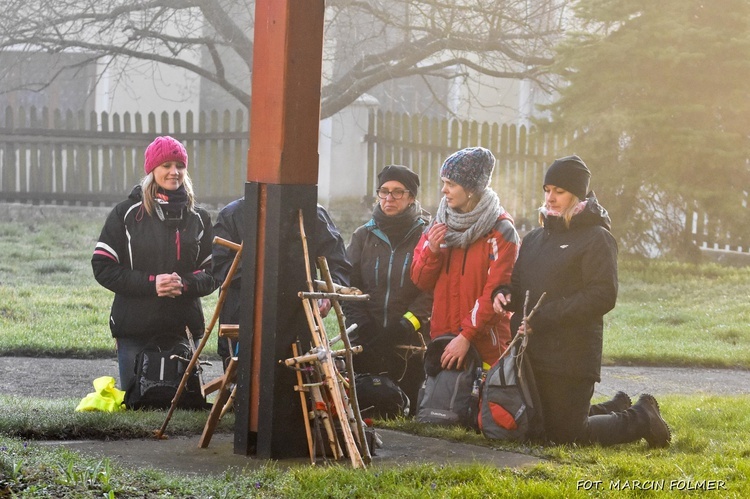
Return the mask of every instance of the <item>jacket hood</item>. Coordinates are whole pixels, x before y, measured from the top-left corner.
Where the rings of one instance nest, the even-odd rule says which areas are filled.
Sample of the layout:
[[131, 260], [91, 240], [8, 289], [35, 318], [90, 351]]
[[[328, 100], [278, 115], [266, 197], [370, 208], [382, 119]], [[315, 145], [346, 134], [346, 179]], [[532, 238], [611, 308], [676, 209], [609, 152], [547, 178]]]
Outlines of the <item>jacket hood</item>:
[[142, 189], [140, 184], [138, 184], [134, 186], [129, 195], [128, 198], [135, 201], [141, 201], [143, 197]]

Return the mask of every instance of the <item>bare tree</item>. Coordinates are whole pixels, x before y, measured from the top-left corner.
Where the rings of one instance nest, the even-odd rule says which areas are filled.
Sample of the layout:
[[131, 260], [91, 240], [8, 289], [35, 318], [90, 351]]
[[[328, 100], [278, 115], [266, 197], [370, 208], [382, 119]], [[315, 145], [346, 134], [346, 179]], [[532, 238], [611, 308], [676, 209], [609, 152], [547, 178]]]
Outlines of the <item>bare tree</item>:
[[[341, 110], [372, 88], [387, 81], [412, 76], [447, 78], [476, 74], [515, 79], [538, 79], [551, 61], [552, 46], [559, 36], [567, 0], [328, 0], [326, 8], [326, 45], [321, 115], [325, 118]], [[0, 51], [13, 50], [23, 54], [75, 52], [87, 55], [74, 63], [81, 67], [94, 61], [139, 61], [165, 64], [183, 68], [218, 86], [244, 106], [250, 106], [249, 77], [252, 66], [253, 2], [236, 0], [6, 0], [7, 6], [0, 21]], [[41, 90], [59, 75], [58, 71], [25, 83], [27, 89]]]

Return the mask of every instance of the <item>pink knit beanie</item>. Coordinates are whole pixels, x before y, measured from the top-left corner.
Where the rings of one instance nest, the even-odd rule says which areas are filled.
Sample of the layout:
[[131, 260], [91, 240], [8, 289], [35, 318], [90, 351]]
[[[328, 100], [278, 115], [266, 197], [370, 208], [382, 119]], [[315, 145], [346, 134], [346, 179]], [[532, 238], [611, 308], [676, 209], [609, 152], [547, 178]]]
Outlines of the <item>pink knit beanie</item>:
[[173, 161], [178, 161], [183, 163], [187, 168], [188, 164], [188, 156], [185, 147], [177, 140], [169, 136], [158, 136], [146, 149], [144, 155], [145, 159], [144, 166], [144, 170], [147, 175], [152, 172], [155, 168], [166, 162]]

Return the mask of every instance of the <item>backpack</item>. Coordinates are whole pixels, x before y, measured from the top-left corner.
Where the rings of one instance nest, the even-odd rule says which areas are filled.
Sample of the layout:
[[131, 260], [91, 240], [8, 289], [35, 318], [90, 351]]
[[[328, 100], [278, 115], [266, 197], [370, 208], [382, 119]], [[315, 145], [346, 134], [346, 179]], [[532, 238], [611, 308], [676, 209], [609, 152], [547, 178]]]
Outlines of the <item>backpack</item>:
[[[140, 409], [144, 408], [159, 409], [169, 409], [192, 356], [192, 351], [186, 338], [172, 335], [154, 337], [136, 356], [134, 367], [135, 376], [125, 392], [125, 404], [130, 409]], [[209, 407], [201, 390], [201, 383], [197, 370], [194, 368], [188, 379], [176, 407], [186, 409], [205, 409]]]
[[478, 422], [481, 433], [487, 438], [514, 441], [525, 441], [539, 438], [543, 427], [541, 410], [533, 374], [529, 361], [524, 354], [525, 341], [513, 341], [508, 350], [488, 371], [481, 390]]
[[409, 399], [399, 386], [387, 375], [377, 375], [364, 373], [355, 375], [355, 384], [360, 411], [364, 417], [386, 419], [409, 414], [410, 403]]
[[440, 359], [446, 345], [456, 336], [451, 334], [438, 337], [431, 341], [427, 348], [424, 361], [426, 378], [419, 392], [418, 410], [415, 417], [418, 422], [442, 425], [459, 425], [477, 430], [478, 398], [478, 389], [482, 371], [482, 360], [476, 349], [471, 346], [464, 361], [463, 369], [454, 369], [446, 370], [441, 367]]

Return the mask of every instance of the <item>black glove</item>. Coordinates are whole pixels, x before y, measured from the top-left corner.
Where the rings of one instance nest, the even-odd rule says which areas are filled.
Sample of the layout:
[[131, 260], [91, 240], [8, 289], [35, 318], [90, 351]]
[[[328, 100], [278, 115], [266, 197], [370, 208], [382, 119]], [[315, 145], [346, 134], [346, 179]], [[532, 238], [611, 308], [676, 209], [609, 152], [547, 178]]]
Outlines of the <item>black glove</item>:
[[398, 324], [400, 336], [403, 339], [408, 340], [412, 338], [416, 330], [413, 324], [406, 318], [402, 317]]

